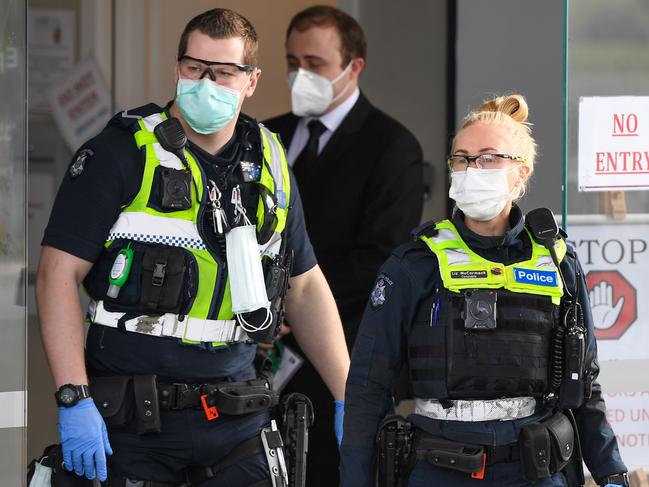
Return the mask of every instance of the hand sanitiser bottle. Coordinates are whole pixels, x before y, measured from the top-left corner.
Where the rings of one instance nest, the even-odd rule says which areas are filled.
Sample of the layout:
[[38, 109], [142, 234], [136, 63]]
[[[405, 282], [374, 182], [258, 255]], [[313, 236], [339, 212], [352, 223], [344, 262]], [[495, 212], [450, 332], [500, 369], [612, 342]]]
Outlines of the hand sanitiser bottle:
[[117, 298], [122, 287], [127, 280], [130, 272], [133, 258], [133, 251], [130, 247], [130, 242], [127, 247], [119, 251], [112, 266], [109, 277], [109, 287], [106, 295], [111, 298]]

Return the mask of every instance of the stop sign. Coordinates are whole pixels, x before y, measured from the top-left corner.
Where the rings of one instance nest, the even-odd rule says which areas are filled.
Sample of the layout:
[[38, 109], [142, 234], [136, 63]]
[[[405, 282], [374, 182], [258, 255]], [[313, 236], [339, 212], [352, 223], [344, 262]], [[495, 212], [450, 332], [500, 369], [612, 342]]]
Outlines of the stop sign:
[[[586, 282], [591, 295], [591, 302], [595, 323], [595, 334], [598, 339], [618, 339], [637, 320], [637, 296], [636, 289], [616, 269], [606, 271], [590, 271], [586, 276]], [[604, 307], [604, 311], [608, 311], [608, 323], [598, 323], [597, 318], [601, 313], [596, 312], [598, 307]], [[593, 300], [593, 295], [603, 289], [608, 291], [608, 298], [612, 297], [609, 302], [606, 297], [598, 296]], [[620, 305], [622, 309], [618, 309], [616, 305]]]

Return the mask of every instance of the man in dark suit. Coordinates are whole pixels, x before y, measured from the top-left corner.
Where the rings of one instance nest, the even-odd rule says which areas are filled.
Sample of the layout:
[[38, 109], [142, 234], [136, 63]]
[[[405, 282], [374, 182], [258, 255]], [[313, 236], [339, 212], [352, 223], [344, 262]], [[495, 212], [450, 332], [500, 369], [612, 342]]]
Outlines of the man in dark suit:
[[[423, 200], [422, 151], [416, 139], [404, 126], [373, 106], [359, 90], [358, 79], [365, 65], [366, 45], [363, 29], [352, 17], [333, 7], [315, 6], [298, 13], [288, 27], [286, 44], [292, 112], [264, 122], [270, 129], [279, 133], [288, 151], [287, 156], [295, 174], [303, 201], [306, 225], [318, 260], [334, 294], [343, 323], [348, 347], [352, 349], [362, 314], [378, 270], [394, 248], [409, 239], [409, 231], [420, 223]], [[311, 364], [306, 361], [285, 389], [306, 393], [313, 401], [316, 414], [315, 424], [310, 433], [307, 477], [309, 486], [321, 485], [329, 487], [338, 485], [338, 451], [333, 427], [334, 417], [333, 399]], [[286, 344], [300, 352], [295, 340], [289, 333], [283, 340]]]

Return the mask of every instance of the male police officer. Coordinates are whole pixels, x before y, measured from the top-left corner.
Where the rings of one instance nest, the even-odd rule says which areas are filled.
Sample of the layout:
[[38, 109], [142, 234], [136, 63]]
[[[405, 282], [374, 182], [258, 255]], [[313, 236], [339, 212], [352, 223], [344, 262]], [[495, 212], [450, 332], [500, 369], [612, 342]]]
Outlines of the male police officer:
[[[81, 147], [61, 187], [45, 234], [37, 282], [37, 296], [44, 344], [58, 390], [59, 428], [66, 467], [89, 478], [107, 479], [106, 455], [111, 455], [109, 485], [176, 486], [188, 479], [192, 485], [280, 485], [285, 478], [268, 466], [281, 455], [272, 439], [268, 406], [274, 402], [266, 382], [254, 380], [255, 341], [270, 342], [282, 313], [283, 294], [293, 331], [336, 399], [342, 399], [349, 360], [335, 303], [315, 259], [305, 229], [299, 195], [277, 137], [240, 111], [243, 100], [253, 95], [261, 73], [256, 67], [257, 37], [253, 26], [242, 16], [226, 9], [213, 9], [190, 20], [181, 37], [174, 72], [177, 83], [176, 98], [164, 109], [152, 104], [116, 115], [101, 134]], [[82, 312], [77, 290], [82, 281], [92, 300], [88, 314], [89, 328], [84, 357]], [[294, 259], [288, 294], [286, 289], [292, 254]], [[261, 274], [259, 254], [267, 279]], [[201, 467], [198, 477], [190, 467]]]

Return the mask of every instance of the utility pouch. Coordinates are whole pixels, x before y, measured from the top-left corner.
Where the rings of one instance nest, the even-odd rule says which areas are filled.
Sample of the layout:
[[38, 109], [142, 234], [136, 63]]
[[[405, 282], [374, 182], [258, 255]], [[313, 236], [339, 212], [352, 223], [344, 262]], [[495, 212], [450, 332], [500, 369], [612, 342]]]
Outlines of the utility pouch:
[[278, 404], [279, 400], [279, 395], [270, 386], [268, 381], [264, 380], [254, 380], [246, 382], [218, 383], [220, 384], [213, 394], [210, 394], [209, 405], [216, 405], [219, 412], [230, 415], [241, 415], [265, 410]]
[[563, 470], [569, 462], [575, 447], [575, 432], [569, 418], [560, 411], [542, 423], [547, 429], [549, 433], [551, 446], [550, 463], [550, 468], [553, 473]]
[[547, 428], [541, 423], [530, 423], [521, 429], [519, 438], [520, 458], [522, 469], [524, 479], [531, 483], [550, 477], [550, 434]]
[[139, 435], [151, 433], [161, 433], [161, 428], [160, 409], [158, 399], [158, 394], [155, 375], [139, 375], [133, 377], [133, 391], [136, 409], [136, 428]]
[[130, 376], [111, 376], [109, 377], [91, 377], [89, 387], [91, 395], [97, 408], [104, 419], [108, 428], [122, 428], [127, 426], [132, 420], [134, 416], [134, 404], [132, 384]]
[[184, 250], [177, 248], [156, 246], [147, 248], [144, 253], [142, 268], [142, 281], [140, 303], [148, 311], [163, 313], [179, 313], [182, 304], [181, 299], [185, 277], [186, 268]]
[[574, 451], [568, 464], [563, 470], [562, 473], [566, 478], [569, 486], [581, 486], [586, 485], [583, 466], [583, 459], [581, 449], [579, 434], [573, 412], [567, 409], [564, 413], [569, 420], [573, 428], [575, 445], [574, 447]]

